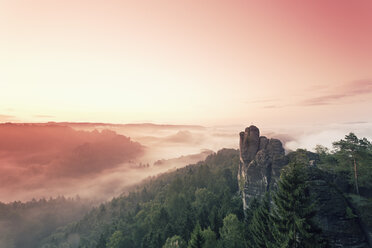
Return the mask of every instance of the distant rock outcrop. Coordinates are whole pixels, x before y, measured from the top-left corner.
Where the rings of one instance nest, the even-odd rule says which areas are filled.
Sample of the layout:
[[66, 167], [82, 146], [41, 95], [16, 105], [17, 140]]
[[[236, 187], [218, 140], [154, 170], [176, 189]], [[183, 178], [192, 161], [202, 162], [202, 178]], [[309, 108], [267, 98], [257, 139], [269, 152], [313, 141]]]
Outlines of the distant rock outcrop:
[[238, 177], [239, 181], [239, 186], [243, 196], [243, 204], [244, 208], [247, 208], [249, 199], [254, 197], [261, 196], [267, 191], [276, 186], [276, 181], [279, 177], [281, 168], [288, 163], [281, 141], [277, 139], [269, 139], [263, 136], [260, 136], [260, 130], [255, 126], [250, 126], [240, 133], [240, 161]]

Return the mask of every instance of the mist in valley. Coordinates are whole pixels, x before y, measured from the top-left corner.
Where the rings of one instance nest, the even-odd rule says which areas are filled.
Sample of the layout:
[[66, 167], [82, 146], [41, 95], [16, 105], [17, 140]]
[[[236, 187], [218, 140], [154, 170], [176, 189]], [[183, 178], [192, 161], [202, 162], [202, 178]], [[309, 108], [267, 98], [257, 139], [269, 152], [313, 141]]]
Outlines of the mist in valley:
[[[116, 125], [112, 124], [72, 123], [8, 124], [0, 124], [0, 247], [27, 247], [31, 244], [37, 244], [36, 240], [47, 236], [59, 227], [80, 219], [91, 209], [115, 197], [126, 194], [135, 189], [140, 182], [151, 177], [202, 161], [209, 155], [223, 148], [238, 148], [238, 134], [245, 126], [229, 126], [211, 127], [176, 125], [132, 124]], [[353, 131], [359, 136], [371, 139], [372, 125], [367, 122], [356, 122], [327, 125], [286, 127], [262, 127], [262, 135], [281, 140], [287, 152], [301, 148], [313, 150], [318, 143], [332, 148], [332, 141], [340, 139], [348, 132]]]
[[[45, 124], [0, 124], [0, 202], [24, 201], [60, 196], [73, 197], [78, 196], [98, 202], [107, 200], [124, 192], [132, 186], [148, 177], [203, 160], [210, 154], [224, 148], [238, 148], [238, 134], [245, 126], [230, 126], [210, 127], [179, 125], [125, 124], [121, 125], [109, 124], [79, 123], [49, 123]], [[287, 151], [294, 150], [301, 148], [313, 150], [318, 143], [332, 148], [332, 141], [340, 139], [347, 133], [352, 131], [363, 137], [371, 138], [372, 124], [365, 122], [326, 125], [287, 127], [267, 127], [261, 128], [262, 134], [268, 137], [280, 139]]]
[[0, 202], [25, 201], [60, 196], [71, 197], [78, 196], [98, 202], [107, 200], [126, 191], [130, 187], [148, 177], [203, 160], [210, 154], [224, 147], [237, 147], [235, 139], [236, 133], [228, 130], [207, 128], [199, 126], [182, 126], [143, 124], [125, 125], [60, 123], [16, 124], [0, 124]]

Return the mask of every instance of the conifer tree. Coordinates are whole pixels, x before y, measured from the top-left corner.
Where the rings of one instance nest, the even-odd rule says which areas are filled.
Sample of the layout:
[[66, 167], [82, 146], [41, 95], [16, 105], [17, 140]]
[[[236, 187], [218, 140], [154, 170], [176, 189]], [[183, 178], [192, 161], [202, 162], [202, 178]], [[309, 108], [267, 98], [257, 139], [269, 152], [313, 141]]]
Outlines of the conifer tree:
[[273, 247], [274, 240], [272, 234], [272, 221], [270, 211], [270, 195], [266, 194], [263, 198], [259, 207], [254, 211], [253, 216], [251, 222], [249, 226], [249, 231], [251, 235], [251, 248], [260, 248]]
[[220, 230], [220, 245], [224, 248], [244, 248], [246, 247], [246, 243], [244, 237], [244, 230], [243, 223], [240, 222], [235, 214], [228, 214], [223, 220], [223, 225], [221, 229]]
[[359, 194], [359, 185], [358, 181], [359, 175], [358, 176], [359, 166], [360, 160], [364, 160], [362, 158], [368, 156], [368, 152], [371, 151], [372, 145], [366, 138], [360, 139], [353, 133], [349, 133], [349, 134], [345, 136], [345, 140], [341, 139], [341, 140], [333, 143], [333, 145], [340, 154], [346, 155], [345, 161], [351, 160], [351, 162], [354, 173], [353, 182], [354, 180], [355, 190], [356, 194]]
[[167, 239], [165, 243], [162, 248], [184, 248], [186, 247], [186, 243], [180, 236], [176, 235], [173, 236]]
[[273, 234], [275, 241], [275, 245], [272, 247], [291, 248], [311, 248], [322, 247], [320, 240], [320, 229], [316, 227], [312, 220], [316, 212], [309, 193], [309, 187], [306, 181], [306, 169], [304, 165], [297, 163], [290, 164], [282, 173], [281, 178], [278, 184], [278, 189], [276, 193], [273, 197], [275, 205], [273, 209]]
[[209, 226], [208, 228], [203, 230], [202, 233], [202, 237], [203, 235], [204, 241], [203, 248], [216, 248], [217, 244], [217, 241], [216, 234]]
[[197, 223], [191, 235], [191, 237], [188, 244], [188, 248], [202, 248], [204, 243], [204, 239], [202, 233], [201, 228], [199, 223]]
[[248, 206], [244, 213], [244, 234], [246, 242], [248, 247], [253, 247], [253, 242], [251, 230], [251, 225], [253, 218], [254, 213], [255, 213], [260, 206], [260, 203], [258, 199], [256, 198], [250, 199]]

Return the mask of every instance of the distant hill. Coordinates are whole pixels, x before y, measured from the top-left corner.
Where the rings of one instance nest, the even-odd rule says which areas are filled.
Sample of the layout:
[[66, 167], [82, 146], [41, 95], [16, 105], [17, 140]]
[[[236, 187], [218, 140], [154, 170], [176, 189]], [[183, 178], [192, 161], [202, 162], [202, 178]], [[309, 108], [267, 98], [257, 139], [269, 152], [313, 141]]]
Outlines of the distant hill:
[[[83, 216], [70, 219], [69, 223], [58, 228], [52, 227], [54, 233], [32, 234], [30, 239], [21, 236], [13, 236], [13, 241], [5, 240], [10, 248], [24, 248], [32, 247], [13, 244], [25, 244], [25, 240], [36, 247], [48, 248], [61, 247], [76, 248], [80, 247], [99, 248], [141, 247], [177, 247], [186, 248], [186, 245], [202, 244], [202, 247], [271, 247], [278, 247], [289, 242], [297, 242], [299, 247], [335, 247], [366, 248], [371, 246], [372, 214], [371, 181], [372, 147], [371, 142], [364, 138], [360, 139], [351, 133], [342, 140], [335, 142], [333, 151], [318, 145], [315, 153], [302, 149], [285, 154], [281, 141], [260, 136], [258, 128], [252, 126], [240, 133], [240, 149], [223, 149], [207, 156], [205, 160], [155, 176], [149, 177], [141, 183], [134, 186], [130, 192], [125, 192], [109, 201], [94, 207]], [[155, 163], [154, 167], [171, 166], [179, 162], [181, 158], [162, 160]], [[5, 205], [4, 217], [14, 220], [11, 209], [15, 206]], [[359, 173], [357, 182], [354, 173], [357, 169]], [[35, 231], [44, 229], [35, 225]], [[59, 207], [54, 214], [59, 215]]]
[[144, 148], [140, 143], [132, 141], [130, 138], [110, 130], [94, 131], [79, 131], [67, 126], [52, 124], [43, 125], [35, 124], [0, 124], [0, 200], [4, 201], [23, 200], [27, 199], [53, 196], [73, 193], [69, 188], [79, 183], [79, 187], [83, 187], [83, 182], [88, 176], [90, 180], [98, 175], [102, 175], [108, 170], [112, 170], [129, 161], [140, 157], [144, 152]]
[[78, 237], [80, 247], [104, 247], [109, 238], [117, 229], [128, 235], [124, 238], [130, 245], [122, 247], [161, 247], [167, 237], [177, 234], [185, 239], [189, 238], [195, 224], [199, 221], [204, 228], [206, 223], [213, 223], [212, 228], [218, 231], [222, 224], [222, 218], [232, 212], [243, 219], [242, 202], [237, 192], [238, 188], [236, 176], [239, 157], [237, 150], [226, 149], [211, 155], [204, 161], [194, 165], [190, 165], [172, 172], [163, 174], [144, 183], [128, 195], [119, 197], [94, 209], [81, 220], [60, 229], [42, 242], [43, 247], [74, 247], [75, 238], [72, 242], [70, 237]]

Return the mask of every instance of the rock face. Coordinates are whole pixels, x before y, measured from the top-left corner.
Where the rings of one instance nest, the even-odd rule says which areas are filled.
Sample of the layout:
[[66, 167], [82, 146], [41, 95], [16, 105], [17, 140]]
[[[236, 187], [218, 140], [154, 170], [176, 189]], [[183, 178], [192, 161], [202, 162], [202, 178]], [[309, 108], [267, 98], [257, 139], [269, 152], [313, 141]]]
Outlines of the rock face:
[[259, 129], [254, 126], [250, 126], [240, 133], [240, 162], [238, 174], [239, 183], [239, 187], [242, 193], [244, 209], [246, 209], [251, 198], [263, 196], [268, 190], [275, 190], [277, 181], [279, 178], [281, 169], [290, 161], [295, 161], [298, 154], [300, 153], [307, 158], [309, 165], [304, 171], [307, 175], [307, 182], [310, 186], [310, 193], [314, 199], [317, 212], [315, 219], [322, 231], [322, 235], [328, 242], [327, 247], [336, 248], [346, 247], [351, 248], [368, 248], [371, 242], [367, 237], [372, 236], [368, 225], [363, 227], [362, 215], [357, 216], [352, 206], [342, 192], [342, 187], [338, 187], [339, 184], [333, 175], [316, 167], [316, 161], [319, 160], [316, 154], [300, 149], [285, 156], [284, 150], [281, 142], [276, 139], [268, 139], [260, 135]]
[[239, 186], [243, 196], [243, 205], [246, 210], [249, 200], [254, 197], [261, 196], [272, 188], [275, 188], [276, 181], [279, 177], [281, 168], [288, 163], [282, 144], [279, 139], [269, 139], [260, 135], [259, 129], [255, 126], [250, 126], [240, 133], [240, 162], [238, 176], [239, 182]]
[[328, 241], [327, 247], [335, 248], [339, 247], [362, 248], [370, 247], [368, 243], [367, 235], [361, 224], [361, 219], [352, 212], [354, 212], [350, 204], [341, 192], [337, 189], [332, 181], [333, 179], [331, 175], [315, 167], [308, 166], [307, 171], [308, 176], [308, 182], [310, 186], [310, 191], [316, 203], [317, 213], [315, 217], [317, 223], [322, 230], [322, 234]]

